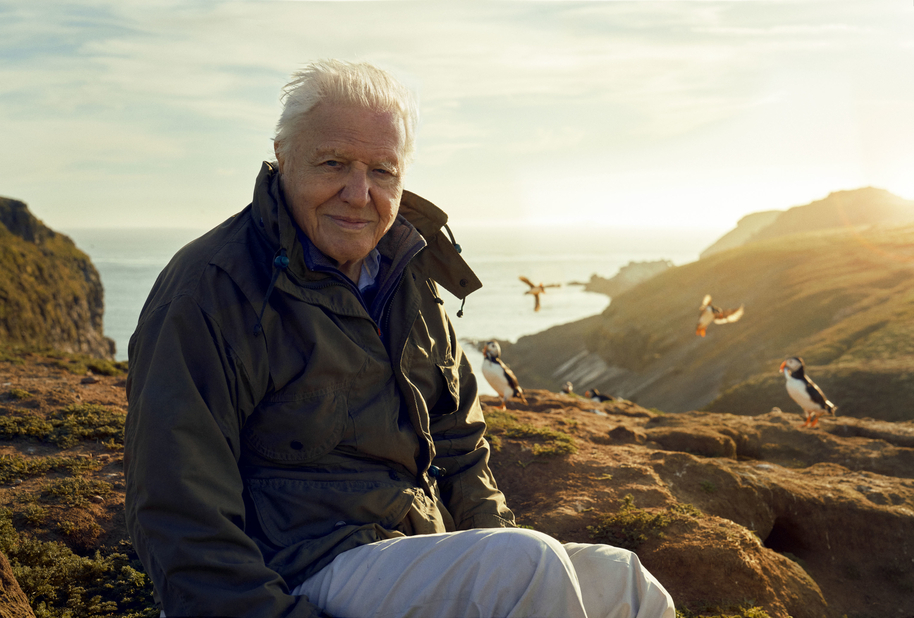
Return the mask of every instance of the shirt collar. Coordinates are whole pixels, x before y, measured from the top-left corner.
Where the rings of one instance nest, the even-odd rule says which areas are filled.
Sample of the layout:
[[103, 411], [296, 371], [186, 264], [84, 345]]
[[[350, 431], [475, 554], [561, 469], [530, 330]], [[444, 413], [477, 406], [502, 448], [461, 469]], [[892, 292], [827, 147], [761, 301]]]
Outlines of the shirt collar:
[[360, 274], [357, 286], [360, 292], [364, 290], [375, 283], [380, 269], [380, 252], [374, 247], [362, 262]]

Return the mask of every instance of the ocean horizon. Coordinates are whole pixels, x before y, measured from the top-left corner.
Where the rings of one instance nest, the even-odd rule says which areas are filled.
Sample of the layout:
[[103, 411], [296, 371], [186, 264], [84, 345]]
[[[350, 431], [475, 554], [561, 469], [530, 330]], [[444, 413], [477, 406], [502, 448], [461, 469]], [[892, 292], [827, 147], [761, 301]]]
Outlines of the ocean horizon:
[[[453, 226], [455, 240], [461, 247], [463, 257], [483, 282], [483, 288], [469, 296], [463, 308], [463, 318], [456, 317], [461, 301], [442, 290], [442, 296], [459, 338], [474, 369], [480, 370], [482, 357], [476, 343], [495, 338], [508, 341], [601, 313], [611, 303], [608, 296], [584, 291], [583, 286], [593, 275], [610, 278], [629, 262], [668, 260], [677, 266], [699, 259], [699, 253], [721, 236], [719, 231], [624, 229], [593, 227], [570, 228]], [[116, 343], [116, 360], [127, 360], [127, 347], [148, 294], [158, 275], [177, 250], [206, 231], [202, 229], [171, 228], [75, 228], [63, 231], [89, 256], [100, 273], [105, 295], [104, 332]], [[519, 276], [525, 276], [535, 283], [560, 284], [541, 295], [541, 311], [534, 312], [534, 300]], [[480, 394], [495, 394], [480, 375]]]

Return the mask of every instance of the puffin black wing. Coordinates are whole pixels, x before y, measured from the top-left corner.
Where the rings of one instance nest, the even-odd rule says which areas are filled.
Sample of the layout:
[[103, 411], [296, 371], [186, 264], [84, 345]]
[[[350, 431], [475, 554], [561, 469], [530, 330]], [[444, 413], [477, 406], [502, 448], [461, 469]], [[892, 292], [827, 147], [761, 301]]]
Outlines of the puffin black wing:
[[722, 309], [712, 306], [714, 317], [714, 323], [719, 324], [723, 324], [736, 322], [743, 316], [744, 310], [744, 306], [734, 309]]
[[811, 400], [818, 405], [824, 410], [832, 411], [836, 406], [826, 398], [823, 391], [804, 373], [802, 377], [805, 383], [806, 392]]
[[509, 385], [514, 391], [514, 396], [518, 397], [526, 404], [526, 400], [523, 394], [523, 391], [516, 376], [510, 368], [499, 358], [495, 358], [494, 360], [503, 370]]

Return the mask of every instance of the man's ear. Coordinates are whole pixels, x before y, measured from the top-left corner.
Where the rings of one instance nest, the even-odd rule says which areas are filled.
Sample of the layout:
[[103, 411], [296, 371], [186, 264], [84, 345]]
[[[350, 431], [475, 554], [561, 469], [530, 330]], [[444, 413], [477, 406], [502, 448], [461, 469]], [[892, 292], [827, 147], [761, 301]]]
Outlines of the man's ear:
[[274, 140], [274, 153], [277, 160], [280, 173], [282, 173], [284, 168], [284, 158], [281, 153], [280, 144], [279, 140]]

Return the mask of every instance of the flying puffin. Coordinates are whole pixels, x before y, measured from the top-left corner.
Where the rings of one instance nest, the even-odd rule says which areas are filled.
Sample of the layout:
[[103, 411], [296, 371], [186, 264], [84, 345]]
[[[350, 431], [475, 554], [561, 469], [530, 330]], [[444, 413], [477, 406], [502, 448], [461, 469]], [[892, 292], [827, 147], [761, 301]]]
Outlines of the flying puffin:
[[815, 427], [819, 417], [826, 413], [833, 416], [837, 407], [826, 398], [822, 390], [805, 374], [803, 360], [798, 357], [791, 357], [781, 363], [779, 370], [785, 375], [787, 392], [794, 401], [805, 411], [806, 419], [802, 426]]
[[595, 389], [589, 389], [585, 391], [585, 397], [597, 402], [613, 401], [614, 399], [612, 396], [606, 395]]
[[707, 327], [712, 323], [719, 324], [732, 323], [737, 321], [742, 317], [744, 310], [743, 305], [736, 309], [731, 309], [723, 310], [715, 306], [711, 305], [712, 297], [709, 295], [705, 295], [700, 308], [700, 313], [698, 323], [696, 329], [696, 335], [705, 336]]
[[518, 396], [525, 405], [527, 403], [522, 390], [515, 375], [511, 370], [500, 358], [501, 351], [498, 343], [494, 341], [484, 343], [483, 350], [484, 358], [482, 366], [483, 375], [502, 400], [501, 410], [506, 410], [506, 399]]
[[532, 294], [535, 299], [534, 311], [536, 312], [540, 310], [541, 305], [539, 295], [545, 292], [545, 288], [556, 287], [560, 287], [560, 284], [545, 284], [541, 283], [537, 284], [532, 283], [529, 279], [521, 275], [518, 279], [526, 284], [531, 288], [524, 293], [527, 294]]

